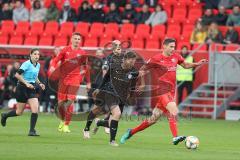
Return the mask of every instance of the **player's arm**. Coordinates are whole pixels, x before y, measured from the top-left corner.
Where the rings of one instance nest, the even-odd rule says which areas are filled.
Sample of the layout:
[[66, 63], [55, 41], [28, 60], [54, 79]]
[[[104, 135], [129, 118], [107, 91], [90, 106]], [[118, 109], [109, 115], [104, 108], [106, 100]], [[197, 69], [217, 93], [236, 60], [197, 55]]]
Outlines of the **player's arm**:
[[28, 88], [34, 89], [34, 86], [26, 81], [24, 79], [22, 75], [28, 68], [28, 65], [25, 63], [23, 63], [16, 73], [15, 76], [18, 80], [20, 82], [25, 85], [26, 85], [27, 89]]
[[52, 60], [52, 65], [51, 65], [49, 70], [51, 74], [55, 69], [56, 69], [59, 62], [62, 63], [64, 61], [65, 53], [65, 49], [62, 49], [58, 55]]
[[184, 61], [184, 62], [180, 64], [183, 68], [187, 69], [197, 67], [203, 64], [208, 62], [209, 61], [205, 59], [201, 59], [201, 60], [197, 62], [189, 63]]
[[43, 89], [41, 90], [45, 90], [45, 85], [42, 83], [41, 82], [38, 77], [36, 80], [36, 83]]

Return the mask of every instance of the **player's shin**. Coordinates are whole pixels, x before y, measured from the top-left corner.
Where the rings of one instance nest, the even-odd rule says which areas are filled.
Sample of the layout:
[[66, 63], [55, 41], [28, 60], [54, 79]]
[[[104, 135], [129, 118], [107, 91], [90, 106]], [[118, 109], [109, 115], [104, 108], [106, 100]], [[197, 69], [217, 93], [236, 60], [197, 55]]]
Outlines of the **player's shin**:
[[84, 129], [84, 131], [89, 131], [90, 129], [90, 127], [93, 121], [96, 116], [97, 115], [92, 112], [94, 111], [90, 111], [89, 116], [88, 114], [86, 125]]

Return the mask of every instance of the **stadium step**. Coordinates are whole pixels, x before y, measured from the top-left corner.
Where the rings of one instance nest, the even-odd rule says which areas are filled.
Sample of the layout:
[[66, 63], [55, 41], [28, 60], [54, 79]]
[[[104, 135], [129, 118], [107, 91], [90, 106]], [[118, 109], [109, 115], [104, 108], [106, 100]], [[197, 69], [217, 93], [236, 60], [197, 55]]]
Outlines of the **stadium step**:
[[[216, 92], [213, 90], [208, 90], [200, 89], [202, 90], [197, 90], [194, 92], [199, 93], [208, 93], [213, 94]], [[228, 94], [229, 95], [234, 93], [234, 91], [217, 91], [218, 94]]]
[[[210, 101], [214, 101], [214, 97], [197, 97], [193, 96], [188, 98], [192, 100], [197, 100]], [[217, 101], [223, 101], [227, 99], [228, 98], [217, 98]]]
[[[201, 108], [213, 108], [214, 106], [215, 105], [207, 104], [199, 104], [185, 103], [181, 103], [180, 106], [190, 107]], [[218, 104], [217, 107], [219, 107]]]
[[208, 116], [212, 116], [212, 112], [208, 112], [194, 111], [180, 111], [180, 114], [185, 115], [186, 114], [197, 115]]

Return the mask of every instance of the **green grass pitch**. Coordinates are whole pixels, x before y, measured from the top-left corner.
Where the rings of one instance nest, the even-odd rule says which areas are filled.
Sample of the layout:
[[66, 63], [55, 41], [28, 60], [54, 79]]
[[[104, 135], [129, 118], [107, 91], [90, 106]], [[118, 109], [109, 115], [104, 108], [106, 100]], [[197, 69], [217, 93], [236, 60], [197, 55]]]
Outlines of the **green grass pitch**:
[[[137, 134], [125, 144], [118, 147], [112, 147], [108, 145], [109, 136], [104, 133], [102, 127], [96, 135], [92, 135], [90, 140], [83, 139], [82, 134], [82, 129], [86, 122], [72, 122], [70, 129], [73, 132], [66, 134], [57, 132], [58, 120], [55, 116], [40, 114], [37, 129], [41, 136], [39, 137], [29, 137], [27, 136], [29, 124], [29, 114], [25, 113], [22, 117], [12, 118], [8, 119], [7, 126], [4, 128], [0, 127], [0, 160], [7, 160], [12, 159], [17, 160], [44, 160], [70, 160], [74, 159], [83, 160], [240, 160], [240, 122], [233, 122], [221, 120], [197, 119], [180, 119], [178, 126], [179, 126], [179, 133], [185, 135], [194, 135], [198, 137], [200, 141], [200, 147], [196, 150], [189, 150], [185, 148], [184, 143], [175, 146], [171, 144], [171, 134], [166, 120], [162, 120], [153, 126], [138, 134]], [[122, 120], [119, 125], [119, 131], [116, 139], [119, 140], [121, 136], [126, 130], [128, 128], [133, 127], [140, 123], [138, 120], [130, 121]]]

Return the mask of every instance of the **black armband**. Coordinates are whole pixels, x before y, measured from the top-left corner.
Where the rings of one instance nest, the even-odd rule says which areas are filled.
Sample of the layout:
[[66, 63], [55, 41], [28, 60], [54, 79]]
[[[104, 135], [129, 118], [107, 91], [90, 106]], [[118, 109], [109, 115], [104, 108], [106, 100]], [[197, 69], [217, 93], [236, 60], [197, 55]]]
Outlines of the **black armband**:
[[24, 73], [24, 70], [20, 69], [18, 69], [17, 73], [20, 74]]

